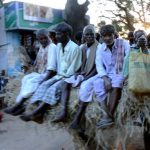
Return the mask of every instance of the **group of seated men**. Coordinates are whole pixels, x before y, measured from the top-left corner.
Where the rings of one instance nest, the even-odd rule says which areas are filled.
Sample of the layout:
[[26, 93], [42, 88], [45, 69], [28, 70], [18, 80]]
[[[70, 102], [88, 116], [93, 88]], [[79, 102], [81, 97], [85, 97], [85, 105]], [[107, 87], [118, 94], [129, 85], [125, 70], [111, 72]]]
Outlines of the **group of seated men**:
[[[93, 25], [88, 25], [84, 27], [82, 36], [84, 43], [79, 46], [71, 40], [72, 27], [66, 23], [60, 23], [55, 29], [57, 45], [51, 42], [48, 31], [45, 29], [41, 29], [37, 31], [36, 36], [41, 45], [34, 64], [34, 70], [32, 73], [28, 74], [23, 77], [20, 91], [16, 99], [16, 104], [13, 106], [5, 109], [6, 113], [14, 115], [21, 115], [20, 118], [25, 121], [33, 120], [39, 116], [43, 117], [46, 111], [59, 102], [61, 103], [61, 114], [52, 122], [65, 122], [67, 115], [67, 108], [70, 92], [72, 88], [79, 87], [79, 96], [78, 94], [79, 104], [76, 113], [70, 127], [76, 129], [80, 126], [80, 122], [88, 104], [93, 100], [93, 94], [103, 110], [103, 114], [96, 125], [99, 129], [114, 124], [114, 113], [121, 96], [122, 89], [124, 81], [128, 75], [128, 71], [124, 66], [125, 61], [129, 54], [130, 49], [137, 49], [141, 48], [144, 52], [148, 51], [146, 45], [147, 41], [145, 32], [141, 30], [136, 31], [134, 34], [134, 48], [130, 48], [130, 45], [128, 41], [118, 37], [116, 37], [116, 32], [113, 25], [105, 25], [100, 28], [100, 35], [103, 42], [99, 43], [96, 39], [95, 29]], [[37, 104], [35, 109], [31, 113], [25, 111], [26, 107], [23, 103], [28, 100], [28, 105]]]

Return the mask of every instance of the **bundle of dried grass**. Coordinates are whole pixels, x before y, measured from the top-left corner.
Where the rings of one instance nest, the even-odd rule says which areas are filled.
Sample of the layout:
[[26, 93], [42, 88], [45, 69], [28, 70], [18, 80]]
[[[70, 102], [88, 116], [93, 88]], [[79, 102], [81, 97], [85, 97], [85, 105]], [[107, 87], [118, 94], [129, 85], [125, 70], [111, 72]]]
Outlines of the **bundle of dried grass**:
[[[143, 142], [142, 137], [142, 128], [138, 127], [134, 127], [134, 130], [132, 136], [131, 136], [129, 128], [133, 128], [133, 123], [128, 124], [130, 123], [127, 122], [132, 122], [132, 118], [137, 117], [139, 116], [140, 112], [140, 111], [144, 109], [144, 113], [147, 114], [149, 107], [149, 101], [148, 103], [149, 97], [145, 96], [143, 100], [143, 98], [135, 95], [130, 95], [128, 91], [126, 85], [123, 89], [122, 97], [116, 114], [117, 114], [117, 124], [114, 126], [104, 129], [104, 130], [96, 128], [96, 122], [99, 121], [101, 114], [101, 110], [97, 102], [94, 101], [93, 103], [89, 104], [86, 110], [85, 115], [85, 119], [84, 117], [81, 124], [85, 131], [86, 132], [82, 133], [69, 129], [69, 125], [73, 118], [75, 113], [76, 113], [78, 105], [78, 96], [77, 98], [78, 89], [72, 89], [70, 99], [68, 106], [69, 111], [68, 122], [64, 124], [62, 123], [56, 124], [52, 124], [51, 121], [55, 119], [58, 115], [60, 112], [60, 107], [62, 107], [58, 104], [57, 106], [51, 108], [47, 113], [45, 117], [45, 122], [46, 120], [49, 125], [49, 126], [54, 125], [59, 128], [66, 128], [69, 132], [74, 138], [76, 149], [85, 150], [91, 149], [100, 150], [144, 150]], [[20, 79], [16, 79], [13, 81], [10, 80], [7, 86], [9, 87], [7, 91], [7, 97], [6, 97], [8, 105], [12, 105], [19, 91], [21, 78]], [[28, 106], [27, 111], [31, 111], [37, 106], [35, 105], [31, 106], [33, 107], [29, 107]], [[139, 102], [140, 99], [140, 104]]]
[[15, 104], [16, 101], [15, 101], [20, 89], [21, 85], [21, 81], [24, 75], [25, 74], [21, 74], [16, 78], [9, 78], [8, 82], [5, 88], [6, 90], [6, 95], [4, 99], [4, 103], [8, 106], [13, 106], [11, 105]]
[[128, 85], [126, 84], [123, 89], [122, 94], [122, 95], [117, 111], [117, 121], [120, 126], [124, 125], [125, 124], [129, 126], [127, 127], [131, 130], [135, 128], [131, 128], [129, 127], [133, 127], [134, 122], [137, 121], [143, 126], [144, 120], [146, 117], [149, 121], [150, 117], [150, 94], [144, 94], [132, 93], [132, 92], [128, 90]]

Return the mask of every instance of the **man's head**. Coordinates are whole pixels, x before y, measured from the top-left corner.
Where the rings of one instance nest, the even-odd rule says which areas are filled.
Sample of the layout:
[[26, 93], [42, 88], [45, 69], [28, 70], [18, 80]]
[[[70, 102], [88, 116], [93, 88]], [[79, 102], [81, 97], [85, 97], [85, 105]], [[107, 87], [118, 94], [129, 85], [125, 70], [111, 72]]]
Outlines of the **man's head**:
[[147, 43], [149, 49], [150, 47], [150, 32], [147, 36]]
[[135, 42], [137, 46], [138, 47], [142, 47], [140, 48], [145, 47], [146, 47], [147, 43], [147, 36], [144, 30], [138, 30], [134, 32], [134, 36]]
[[50, 43], [49, 34], [48, 30], [44, 29], [41, 29], [36, 32], [36, 37], [38, 41], [39, 41], [42, 46], [42, 47], [46, 48], [45, 47]]
[[95, 29], [93, 25], [88, 25], [84, 27], [83, 32], [83, 37], [85, 41], [87, 44], [88, 45], [90, 46], [91, 45], [95, 42], [95, 36], [96, 38], [95, 33]]
[[108, 46], [112, 45], [114, 43], [115, 37], [115, 29], [113, 25], [105, 25], [101, 27], [100, 32], [101, 35], [103, 40], [106, 44]]
[[72, 28], [69, 24], [65, 23], [60, 23], [60, 25], [59, 23], [55, 29], [56, 33], [56, 38], [58, 42], [63, 43], [69, 40], [72, 33]]
[[49, 31], [49, 37], [54, 44], [57, 44], [56, 36], [56, 32], [54, 30], [50, 30], [52, 31]]
[[75, 35], [75, 39], [77, 44], [80, 45], [81, 45], [83, 41], [82, 40], [83, 32], [82, 31], [78, 31]]
[[99, 33], [94, 34], [96, 35], [96, 39], [99, 43], [101, 37]]
[[131, 44], [134, 43], [134, 32], [132, 31], [131, 30], [128, 34], [128, 39]]

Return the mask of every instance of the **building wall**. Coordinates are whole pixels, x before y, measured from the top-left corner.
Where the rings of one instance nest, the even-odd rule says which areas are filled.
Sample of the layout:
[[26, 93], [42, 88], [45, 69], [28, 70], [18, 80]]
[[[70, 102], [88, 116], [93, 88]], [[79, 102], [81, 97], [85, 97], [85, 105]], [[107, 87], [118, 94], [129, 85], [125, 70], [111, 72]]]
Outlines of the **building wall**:
[[10, 30], [12, 31], [8, 31], [6, 32], [7, 42], [13, 46], [20, 46], [20, 35], [18, 31], [16, 30]]
[[0, 73], [2, 69], [3, 70], [7, 70], [7, 51], [8, 49], [7, 45], [4, 44], [7, 44], [6, 34], [4, 24], [4, 8], [2, 8], [4, 7], [0, 8]]

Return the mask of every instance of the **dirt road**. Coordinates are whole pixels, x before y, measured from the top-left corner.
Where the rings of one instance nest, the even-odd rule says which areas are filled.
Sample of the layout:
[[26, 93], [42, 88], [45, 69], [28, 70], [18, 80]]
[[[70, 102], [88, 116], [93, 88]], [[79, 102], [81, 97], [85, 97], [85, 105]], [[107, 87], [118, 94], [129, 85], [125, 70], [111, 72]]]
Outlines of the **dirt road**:
[[12, 116], [10, 115], [4, 114], [4, 118], [2, 123], [0, 123], [0, 150], [74, 150], [74, 143], [73, 143], [71, 135], [64, 129], [56, 129], [55, 127], [51, 127], [47, 124], [46, 123], [41, 125], [34, 122], [24, 122], [17, 117]]

